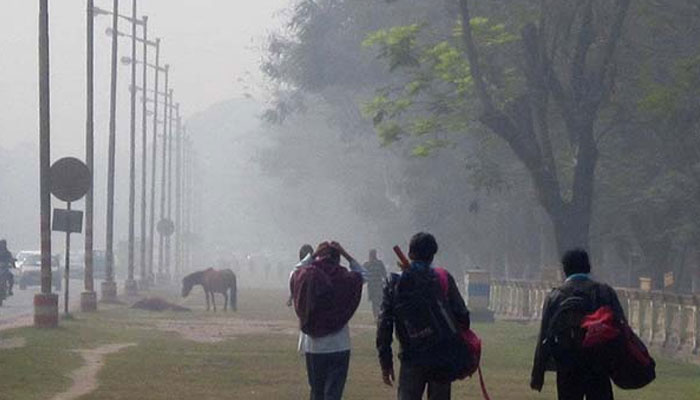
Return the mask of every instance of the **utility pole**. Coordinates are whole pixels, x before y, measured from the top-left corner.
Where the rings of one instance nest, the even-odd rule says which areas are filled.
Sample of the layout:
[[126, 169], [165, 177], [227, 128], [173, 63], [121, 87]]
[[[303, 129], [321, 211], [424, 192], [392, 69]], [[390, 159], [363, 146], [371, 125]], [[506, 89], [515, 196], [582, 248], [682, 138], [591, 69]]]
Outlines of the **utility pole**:
[[[148, 280], [149, 284], [155, 284], [154, 273], [154, 257], [155, 235], [155, 203], [157, 172], [157, 154], [158, 132], [158, 102], [156, 101], [154, 105], [153, 118], [152, 149], [152, 171], [150, 203], [150, 218], [148, 268]], [[156, 39], [156, 53], [154, 87], [155, 98], [157, 99], [159, 91], [160, 57], [160, 38]], [[144, 101], [147, 101], [147, 92], [144, 91]]]
[[182, 124], [182, 119], [180, 115], [180, 109], [178, 108], [177, 130], [176, 145], [176, 184], [175, 195], [176, 203], [175, 208], [176, 228], [175, 233], [176, 237], [175, 256], [175, 277], [179, 278], [182, 273], [182, 197], [182, 172], [183, 146], [182, 144], [184, 132], [183, 133], [184, 128]]
[[[167, 156], [169, 137], [170, 132], [168, 130], [169, 109], [172, 101], [172, 90], [169, 89], [169, 65], [166, 65], [165, 92], [165, 100], [163, 124], [163, 139], [162, 162], [161, 185], [160, 212], [160, 220], [163, 221], [166, 217], [166, 188], [167, 166]], [[164, 270], [164, 264], [165, 260], [164, 253], [164, 246], [165, 242], [163, 233], [159, 232], [159, 251], [158, 274], [158, 281], [165, 281]], [[156, 95], [156, 104], [157, 102], [157, 93]]]
[[40, 128], [39, 132], [40, 166], [39, 182], [40, 186], [40, 219], [41, 241], [41, 293], [34, 296], [34, 326], [41, 328], [52, 328], [58, 326], [58, 295], [51, 293], [51, 263], [52, 259], [51, 248], [51, 224], [50, 220], [51, 214], [50, 149], [50, 65], [49, 42], [49, 23], [48, 0], [39, 0], [39, 78]]
[[94, 0], [87, 0], [87, 46], [86, 50], [87, 58], [86, 72], [87, 70], [86, 95], [87, 100], [86, 109], [86, 163], [92, 178], [92, 182], [86, 194], [85, 207], [85, 219], [84, 278], [84, 291], [81, 295], [81, 312], [92, 312], [97, 310], [97, 297], [94, 287], [94, 219], [94, 124]]
[[[141, 234], [140, 257], [140, 266], [141, 288], [145, 289], [149, 286], [148, 277], [148, 267], [146, 259], [147, 249], [147, 152], [147, 133], [148, 129], [147, 108], [147, 97], [146, 95], [148, 87], [147, 83], [148, 73], [148, 17], [144, 15], [142, 19], [143, 23], [143, 70], [142, 83], [144, 95], [142, 105], [142, 141], [141, 196]], [[156, 76], [160, 71], [156, 70]]]
[[[173, 142], [176, 138], [177, 132], [173, 133], [173, 121], [177, 118], [179, 118], [179, 103], [175, 105], [175, 110], [177, 117], [173, 116], [172, 102], [173, 102], [172, 88], [170, 93], [171, 101], [171, 105], [169, 113], [169, 118], [164, 122], [168, 124], [169, 140], [168, 139], [167, 175], [167, 219], [172, 221], [172, 201], [173, 193], [172, 189], [173, 167]], [[167, 235], [165, 241], [165, 249], [166, 280], [169, 282], [173, 275], [171, 235]]]
[[111, 85], [110, 86], [110, 111], [109, 134], [108, 161], [107, 206], [106, 237], [106, 281], [102, 283], [102, 297], [103, 301], [115, 301], [117, 296], [117, 288], [114, 278], [114, 257], [113, 246], [114, 224], [114, 197], [115, 173], [116, 120], [117, 82], [118, 38], [118, 26], [119, 0], [113, 0], [112, 29]]
[[125, 283], [125, 292], [127, 296], [135, 296], [138, 292], [138, 288], [134, 276], [135, 252], [135, 193], [136, 189], [135, 185], [136, 175], [136, 77], [136, 39], [137, 17], [137, 0], [132, 0], [132, 17], [131, 55], [132, 59], [131, 66], [130, 117], [130, 162], [129, 185], [129, 206], [128, 229], [128, 262], [127, 279]]

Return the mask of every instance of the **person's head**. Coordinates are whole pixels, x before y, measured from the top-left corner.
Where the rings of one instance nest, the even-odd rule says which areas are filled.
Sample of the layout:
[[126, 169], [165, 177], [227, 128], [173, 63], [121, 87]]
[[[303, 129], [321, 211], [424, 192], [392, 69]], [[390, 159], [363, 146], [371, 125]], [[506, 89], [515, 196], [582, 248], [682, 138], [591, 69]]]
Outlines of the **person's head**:
[[411, 238], [409, 246], [409, 257], [412, 261], [416, 261], [428, 263], [432, 263], [434, 256], [438, 251], [438, 245], [434, 236], [431, 234], [423, 232], [419, 232]]
[[299, 260], [303, 260], [305, 258], [310, 254], [313, 254], [314, 251], [312, 246], [309, 244], [305, 244], [300, 248], [299, 253]]
[[577, 248], [568, 251], [564, 254], [561, 261], [566, 277], [579, 273], [583, 273], [585, 274], [590, 273], [591, 269], [588, 253], [583, 249]]
[[374, 261], [377, 260], [377, 250], [375, 249], [371, 249], [369, 252], [369, 259], [370, 261]]
[[328, 242], [323, 242], [318, 245], [316, 252], [316, 257], [319, 259], [326, 259], [331, 261], [335, 263], [340, 263], [340, 258], [341, 256], [339, 250], [334, 247]]

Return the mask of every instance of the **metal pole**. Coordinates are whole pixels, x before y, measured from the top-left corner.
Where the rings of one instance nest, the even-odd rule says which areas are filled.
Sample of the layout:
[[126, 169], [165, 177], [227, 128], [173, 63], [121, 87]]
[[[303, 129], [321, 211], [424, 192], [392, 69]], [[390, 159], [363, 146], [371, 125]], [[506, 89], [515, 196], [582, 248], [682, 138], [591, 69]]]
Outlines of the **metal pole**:
[[[69, 292], [70, 270], [70, 229], [66, 230], [65, 245], [65, 274], [64, 279], [65, 283], [64, 296], [64, 315], [67, 317], [69, 314]], [[71, 202], [67, 202], [67, 210], [70, 211], [71, 209]]]
[[[168, 146], [168, 137], [169, 133], [167, 127], [168, 110], [170, 105], [169, 86], [169, 66], [166, 64], [165, 93], [166, 93], [164, 111], [163, 136], [162, 165], [161, 182], [160, 215], [160, 221], [164, 220], [166, 216], [166, 184], [167, 166], [166, 161]], [[158, 278], [162, 280], [164, 271], [164, 237], [159, 231], [159, 249], [158, 272]], [[156, 94], [156, 104], [157, 102], [157, 92]]]
[[175, 264], [175, 275], [179, 277], [182, 266], [182, 255], [181, 251], [182, 239], [182, 221], [181, 217], [182, 205], [181, 197], [182, 193], [182, 175], [181, 171], [182, 155], [182, 139], [183, 131], [182, 120], [179, 107], [178, 106], [176, 149], [176, 180], [175, 199], [176, 203], [175, 208], [176, 227]]
[[[155, 234], [155, 205], [157, 164], [158, 120], [158, 103], [154, 103], [153, 122], [152, 145], [152, 171], [150, 203], [149, 255], [148, 256], [148, 276], [149, 284], [154, 283], [154, 274], [153, 270], [154, 258]], [[156, 64], [154, 83], [155, 95], [157, 100], [157, 94], [159, 90], [160, 58], [160, 39], [156, 39]], [[144, 92], [144, 102], [147, 102], [147, 96]]]
[[103, 300], [112, 301], [116, 299], [116, 284], [114, 281], [114, 259], [113, 246], [114, 224], [114, 196], [115, 174], [116, 120], [117, 84], [118, 42], [118, 22], [119, 0], [113, 0], [112, 31], [112, 48], [111, 71], [110, 102], [109, 140], [108, 155], [108, 173], [107, 196], [106, 246], [106, 280], [102, 285], [102, 292]]
[[97, 305], [94, 287], [94, 246], [93, 242], [94, 210], [94, 107], [94, 0], [87, 0], [87, 46], [86, 50], [87, 58], [86, 72], [87, 70], [86, 95], [87, 100], [86, 109], [86, 164], [90, 172], [92, 182], [86, 194], [85, 207], [85, 218], [86, 216], [84, 251], [84, 292], [81, 296], [81, 308], [83, 312], [95, 311]]
[[51, 239], [50, 222], [51, 210], [50, 177], [50, 96], [49, 55], [48, 10], [47, 0], [40, 0], [40, 31], [39, 36], [40, 78], [40, 166], [41, 238], [42, 261], [41, 280], [41, 293], [46, 294], [51, 294]]
[[[147, 188], [147, 136], [148, 123], [147, 116], [147, 96], [144, 95], [142, 105], [142, 140], [141, 197], [141, 222], [140, 271], [141, 281], [142, 285], [146, 286], [148, 281], [146, 256], [147, 236]], [[143, 51], [143, 70], [142, 85], [145, 93], [147, 93], [148, 61], [148, 33], [147, 29], [148, 17], [143, 15], [143, 30], [144, 34]]]
[[135, 250], [135, 193], [136, 189], [135, 185], [136, 177], [136, 80], [136, 56], [137, 0], [132, 0], [132, 28], [131, 65], [130, 132], [130, 152], [129, 187], [129, 206], [128, 229], [128, 261], [127, 280], [125, 284], [125, 290], [128, 295], [134, 295], [138, 292], [134, 278]]
[[[167, 185], [167, 219], [172, 221], [172, 180], [173, 172], [172, 174], [173, 160], [173, 142], [176, 137], [177, 133], [173, 133], [173, 110], [172, 106], [173, 98], [173, 89], [170, 90], [171, 104], [169, 114], [169, 118], [164, 122], [168, 124], [169, 140], [168, 140]], [[168, 281], [173, 274], [171, 255], [172, 257], [171, 238], [171, 234], [166, 237], [165, 265], [167, 269], [166, 273], [168, 277]], [[175, 104], [175, 109], [179, 116], [179, 104]]]
[[34, 326], [39, 327], [56, 327], [58, 323], [58, 296], [51, 293], [51, 234], [50, 151], [50, 72], [48, 0], [39, 0], [39, 41], [38, 45], [39, 59], [39, 101], [40, 107], [39, 154], [40, 158], [39, 173], [40, 197], [41, 266], [41, 294], [34, 296]]

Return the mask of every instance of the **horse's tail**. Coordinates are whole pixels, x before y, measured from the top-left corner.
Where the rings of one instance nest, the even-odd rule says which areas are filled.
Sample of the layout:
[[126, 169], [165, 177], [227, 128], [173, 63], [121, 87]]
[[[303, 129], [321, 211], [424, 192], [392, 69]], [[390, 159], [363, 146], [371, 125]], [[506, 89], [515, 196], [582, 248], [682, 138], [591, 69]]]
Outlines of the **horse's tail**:
[[237, 311], [237, 279], [236, 275], [232, 271], [232, 279], [230, 287], [230, 297], [229, 295], [230, 306], [233, 311]]

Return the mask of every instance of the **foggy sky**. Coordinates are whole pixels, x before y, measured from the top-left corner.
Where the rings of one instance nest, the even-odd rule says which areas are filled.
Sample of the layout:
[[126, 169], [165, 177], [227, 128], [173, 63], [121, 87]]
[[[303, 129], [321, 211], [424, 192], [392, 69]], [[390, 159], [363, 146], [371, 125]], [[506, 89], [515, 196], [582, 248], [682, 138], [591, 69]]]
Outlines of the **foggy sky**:
[[[162, 37], [161, 59], [171, 65], [171, 81], [177, 101], [181, 102], [185, 118], [224, 100], [239, 97], [251, 90], [254, 94], [261, 79], [257, 70], [265, 35], [280, 25], [279, 11], [289, 4], [288, 0], [231, 1], [227, 0], [140, 0], [138, 15], [149, 15], [149, 38]], [[5, 165], [5, 174], [22, 177], [22, 182], [1, 182], [0, 236], [9, 238], [14, 251], [38, 246], [38, 85], [37, 36], [38, 2], [29, 0], [1, 0], [3, 11], [0, 15], [0, 153], [7, 152], [21, 157], [21, 164]], [[50, 4], [52, 149], [51, 160], [66, 156], [74, 156], [84, 159], [85, 116], [85, 0], [52, 0]], [[95, 20], [95, 169], [95, 200], [96, 246], [103, 244], [108, 121], [110, 41], [104, 30], [112, 23], [110, 17], [100, 16]], [[124, 239], [126, 233], [129, 123], [129, 67], [120, 65], [118, 90], [116, 239]], [[119, 56], [131, 55], [130, 40], [120, 39]], [[130, 14], [131, 0], [120, 0], [121, 14]], [[112, 0], [95, 0], [95, 6], [111, 10]], [[54, 252], [62, 251], [62, 240], [55, 234]], [[121, 20], [120, 31], [130, 32], [129, 24]], [[82, 241], [82, 234], [76, 237], [76, 248]], [[141, 48], [137, 49], [137, 57], [141, 59]], [[82, 201], [77, 207], [82, 210]]]

